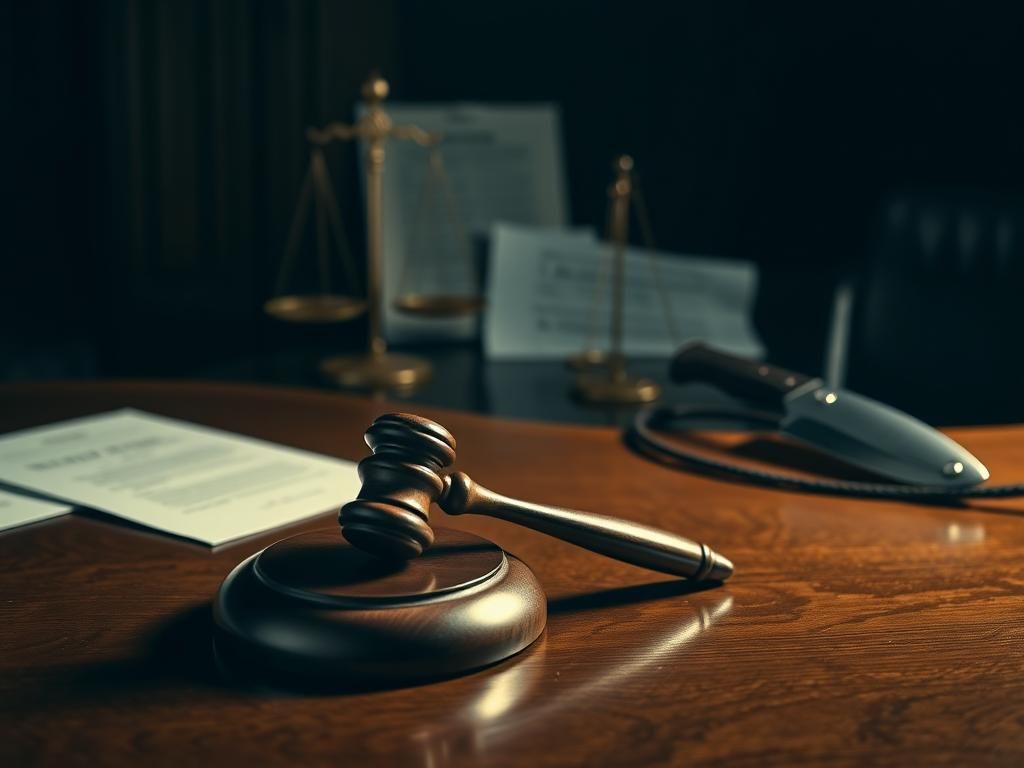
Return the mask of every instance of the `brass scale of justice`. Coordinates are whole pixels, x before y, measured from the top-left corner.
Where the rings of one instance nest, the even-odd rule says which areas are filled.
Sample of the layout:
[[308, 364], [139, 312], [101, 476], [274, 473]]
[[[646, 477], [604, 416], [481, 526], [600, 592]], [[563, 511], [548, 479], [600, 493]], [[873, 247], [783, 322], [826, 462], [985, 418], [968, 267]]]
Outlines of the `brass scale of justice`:
[[[447, 204], [447, 220], [457, 243], [461, 244], [467, 284], [477, 292], [461, 294], [425, 294], [405, 290], [410, 276], [417, 270], [408, 253], [402, 265], [400, 293], [395, 303], [396, 310], [413, 315], [439, 318], [478, 313], [483, 307], [466, 234], [440, 155], [441, 134], [412, 125], [395, 125], [382, 106], [390, 91], [387, 81], [374, 74], [362, 87], [366, 113], [353, 124], [333, 123], [322, 129], [308, 128], [306, 137], [312, 148], [310, 165], [293, 218], [277, 283], [278, 295], [266, 302], [263, 309], [273, 317], [290, 322], [323, 324], [348, 321], [369, 314], [369, 341], [367, 354], [334, 356], [321, 361], [321, 371], [340, 386], [371, 391], [412, 390], [431, 376], [430, 364], [421, 358], [388, 351], [382, 327], [383, 283], [383, 216], [382, 179], [386, 143], [390, 140], [410, 140], [430, 150], [428, 167], [416, 217], [412, 241], [414, 249], [420, 242], [435, 187]], [[323, 151], [325, 147], [335, 142], [361, 140], [366, 143], [367, 298], [331, 292], [328, 222], [341, 255], [348, 286], [355, 287], [355, 272]], [[316, 219], [316, 239], [320, 293], [311, 294], [290, 294], [285, 292], [290, 271], [295, 265], [311, 197]]]
[[[425, 182], [414, 221], [413, 249], [421, 242], [432, 193], [440, 194], [446, 204], [449, 227], [459, 248], [469, 292], [432, 294], [408, 289], [410, 278], [417, 270], [409, 253], [404, 257], [395, 309], [406, 314], [435, 318], [454, 317], [480, 312], [484, 307], [464, 225], [439, 151], [443, 135], [412, 125], [395, 125], [382, 106], [390, 90], [387, 81], [373, 74], [362, 88], [366, 112], [355, 124], [333, 123], [322, 129], [310, 128], [306, 135], [311, 147], [310, 164], [292, 221], [277, 282], [277, 295], [264, 304], [265, 312], [287, 322], [323, 324], [349, 321], [368, 313], [369, 341], [367, 354], [331, 356], [321, 362], [321, 371], [340, 386], [369, 391], [410, 391], [425, 382], [432, 375], [429, 363], [421, 358], [388, 351], [382, 328], [383, 215], [382, 179], [386, 142], [391, 139], [412, 141], [430, 150]], [[653, 250], [653, 237], [648, 212], [634, 178], [632, 158], [623, 155], [614, 162], [616, 177], [609, 189], [608, 236], [612, 251], [610, 350], [595, 347], [596, 323], [602, 307], [608, 260], [603, 258], [595, 283], [588, 337], [583, 351], [566, 362], [579, 372], [573, 392], [582, 400], [593, 403], [624, 404], [651, 402], [661, 394], [656, 382], [628, 375], [623, 349], [625, 292], [625, 256], [631, 200], [647, 247]], [[366, 144], [367, 297], [332, 293], [328, 225], [339, 250], [347, 284], [355, 286], [355, 271], [323, 151], [330, 143], [362, 139]], [[317, 265], [319, 292], [296, 294], [286, 292], [289, 276], [297, 261], [305, 222], [311, 203], [315, 212]], [[678, 340], [670, 304], [658, 274], [656, 260], [648, 258], [652, 280], [672, 340]]]

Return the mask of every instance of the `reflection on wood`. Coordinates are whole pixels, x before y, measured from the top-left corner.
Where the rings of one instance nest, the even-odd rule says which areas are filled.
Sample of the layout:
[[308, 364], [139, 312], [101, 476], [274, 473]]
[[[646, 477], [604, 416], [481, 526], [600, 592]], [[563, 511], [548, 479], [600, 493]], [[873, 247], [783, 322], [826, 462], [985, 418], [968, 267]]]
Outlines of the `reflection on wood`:
[[[720, 544], [740, 566], [735, 577], [717, 590], [682, 593], [648, 583], [650, 574], [499, 520], [437, 515], [431, 521], [483, 535], [531, 565], [550, 600], [548, 633], [521, 656], [474, 674], [420, 687], [336, 697], [251, 694], [209, 677], [204, 628], [190, 621], [192, 642], [151, 640], [175, 616], [200, 616], [226, 574], [242, 556], [283, 536], [270, 534], [215, 552], [77, 513], [0, 535], [0, 648], [0, 715], [8, 729], [0, 745], [0, 765], [54, 764], [101, 755], [105, 764], [323, 764], [351, 758], [365, 765], [667, 765], [742, 766], [820, 764], [1019, 764], [1024, 758], [1019, 723], [1024, 716], [1024, 663], [1020, 609], [1024, 591], [1024, 502], [1018, 499], [952, 508], [817, 497], [754, 489], [659, 467], [628, 452], [614, 429], [554, 426], [427, 410], [459, 437], [460, 469], [541, 503], [580, 507], [682, 532]], [[362, 427], [393, 404], [298, 390], [270, 390], [217, 384], [128, 382], [105, 384], [42, 384], [0, 388], [0, 429], [7, 430], [127, 405], [351, 459], [363, 458]], [[1024, 426], [952, 431], [1002, 482], [1024, 480]], [[295, 526], [294, 533], [334, 525], [332, 515]], [[701, 610], [713, 620], [706, 633], [699, 630]]]

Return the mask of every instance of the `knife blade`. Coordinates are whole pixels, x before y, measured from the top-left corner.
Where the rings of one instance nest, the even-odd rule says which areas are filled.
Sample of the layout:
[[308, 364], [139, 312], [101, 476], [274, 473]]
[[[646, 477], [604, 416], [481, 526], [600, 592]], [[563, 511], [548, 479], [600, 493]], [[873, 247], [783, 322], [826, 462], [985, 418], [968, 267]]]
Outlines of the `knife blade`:
[[990, 474], [984, 464], [951, 438], [903, 411], [845, 389], [829, 387], [820, 379], [725, 353], [700, 342], [683, 347], [673, 360], [670, 372], [676, 382], [705, 381], [752, 405], [778, 414], [780, 433], [847, 463], [901, 483], [954, 488], [971, 487], [987, 480]]

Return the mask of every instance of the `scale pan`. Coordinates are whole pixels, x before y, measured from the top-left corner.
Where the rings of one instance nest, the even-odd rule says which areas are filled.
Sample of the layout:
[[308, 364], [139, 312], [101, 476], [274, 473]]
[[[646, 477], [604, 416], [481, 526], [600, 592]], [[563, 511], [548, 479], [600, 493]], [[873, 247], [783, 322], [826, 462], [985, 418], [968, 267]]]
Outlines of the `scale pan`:
[[284, 321], [299, 323], [314, 323], [323, 324], [347, 321], [367, 312], [367, 302], [362, 299], [343, 295], [321, 294], [311, 294], [309, 295], [286, 295], [273, 298], [264, 303], [264, 311], [271, 316]]
[[396, 299], [394, 305], [395, 309], [406, 314], [434, 317], [451, 317], [476, 313], [480, 312], [485, 307], [485, 302], [482, 296], [460, 295], [439, 295], [405, 294]]

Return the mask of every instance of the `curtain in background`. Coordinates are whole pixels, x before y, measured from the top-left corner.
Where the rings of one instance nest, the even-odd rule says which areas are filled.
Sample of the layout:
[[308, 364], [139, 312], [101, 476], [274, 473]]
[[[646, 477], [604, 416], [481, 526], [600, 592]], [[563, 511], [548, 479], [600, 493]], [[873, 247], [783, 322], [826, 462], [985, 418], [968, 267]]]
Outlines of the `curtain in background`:
[[[108, 0], [92, 3], [44, 1], [30, 4], [6, 3], [0, 12], [10, 35], [10, 99], [15, 135], [4, 144], [15, 167], [14, 181], [22, 191], [3, 262], [9, 280], [4, 293], [10, 319], [45, 313], [56, 337], [66, 339], [68, 323], [80, 328], [83, 345], [96, 338], [94, 368], [105, 375], [127, 371], [157, 374], [185, 370], [231, 351], [241, 356], [257, 347], [264, 329], [259, 307], [269, 295], [307, 161], [304, 127], [350, 117], [361, 83], [372, 69], [394, 70], [396, 48], [392, 4], [301, 0]], [[332, 171], [349, 215], [349, 235], [360, 234], [354, 151], [332, 154]], [[21, 324], [15, 335], [6, 322], [7, 349], [44, 348], [48, 333]]]

